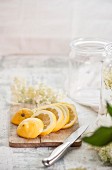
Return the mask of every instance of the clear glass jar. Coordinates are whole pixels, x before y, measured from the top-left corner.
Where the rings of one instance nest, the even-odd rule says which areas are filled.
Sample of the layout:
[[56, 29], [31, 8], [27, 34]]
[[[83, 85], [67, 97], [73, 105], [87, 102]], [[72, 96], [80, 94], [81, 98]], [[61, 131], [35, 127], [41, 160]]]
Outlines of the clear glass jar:
[[71, 42], [70, 62], [69, 65], [69, 79], [70, 77], [69, 84], [69, 96], [77, 102], [84, 105], [95, 107], [99, 107], [100, 99], [101, 79], [101, 74], [102, 62], [105, 55], [105, 45], [108, 44], [104, 41], [97, 39], [79, 39]]
[[108, 44], [105, 48], [106, 56], [106, 58], [103, 64], [102, 73], [102, 84], [101, 99], [101, 113], [104, 114], [106, 113], [106, 102], [110, 102], [108, 103], [112, 104], [112, 43]]

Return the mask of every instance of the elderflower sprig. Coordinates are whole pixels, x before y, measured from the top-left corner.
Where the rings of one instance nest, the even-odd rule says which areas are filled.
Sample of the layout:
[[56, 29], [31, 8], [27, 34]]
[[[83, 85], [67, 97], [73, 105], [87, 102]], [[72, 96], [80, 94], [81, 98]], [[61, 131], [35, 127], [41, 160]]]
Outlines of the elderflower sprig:
[[112, 164], [112, 143], [109, 144], [109, 145], [99, 148], [95, 149], [98, 151], [98, 154], [100, 158], [104, 163], [108, 163]]
[[42, 83], [40, 83], [37, 85], [33, 86], [29, 86], [26, 81], [27, 80], [25, 80], [18, 78], [14, 78], [14, 79], [13, 83], [11, 87], [12, 95], [12, 99], [14, 103], [22, 103], [37, 104], [39, 107], [39, 105], [50, 104], [62, 101], [65, 96], [64, 95], [61, 91], [57, 91], [54, 89]]
[[112, 89], [112, 68], [108, 67], [109, 68], [105, 68], [103, 72], [103, 76], [104, 82], [106, 89]]

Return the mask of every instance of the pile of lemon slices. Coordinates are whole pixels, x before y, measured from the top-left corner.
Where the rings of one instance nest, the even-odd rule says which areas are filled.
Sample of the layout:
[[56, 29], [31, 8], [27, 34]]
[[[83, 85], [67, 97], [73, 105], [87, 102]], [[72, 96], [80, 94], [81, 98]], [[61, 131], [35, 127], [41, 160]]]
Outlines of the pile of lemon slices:
[[76, 109], [74, 105], [66, 103], [57, 103], [53, 104], [47, 105], [31, 110], [26, 108], [24, 108], [20, 110], [12, 117], [11, 122], [16, 125], [18, 125], [17, 130], [17, 134], [22, 137], [27, 138], [35, 138], [39, 135], [44, 136], [49, 134], [52, 132], [56, 132], [60, 130], [61, 129], [66, 129], [72, 127], [76, 122], [78, 118], [77, 115]]

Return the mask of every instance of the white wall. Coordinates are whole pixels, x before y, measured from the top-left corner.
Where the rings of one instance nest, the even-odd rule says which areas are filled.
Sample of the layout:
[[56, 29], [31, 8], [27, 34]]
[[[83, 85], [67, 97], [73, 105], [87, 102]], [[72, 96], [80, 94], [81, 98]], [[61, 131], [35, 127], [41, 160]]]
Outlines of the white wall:
[[112, 0], [0, 0], [0, 54], [19, 53], [23, 53], [60, 54], [68, 54], [69, 50], [69, 43], [73, 38], [82, 37], [96, 37], [101, 38], [112, 41]]

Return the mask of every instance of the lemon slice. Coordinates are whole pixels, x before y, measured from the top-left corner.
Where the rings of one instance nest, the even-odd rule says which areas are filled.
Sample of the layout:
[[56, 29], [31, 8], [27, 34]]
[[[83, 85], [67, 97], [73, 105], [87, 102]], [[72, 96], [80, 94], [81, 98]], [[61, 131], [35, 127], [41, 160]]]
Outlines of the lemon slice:
[[57, 106], [54, 105], [56, 104], [49, 104], [51, 105], [46, 105], [36, 109], [33, 109], [34, 114], [36, 112], [34, 111], [42, 110], [46, 110], [51, 111], [56, 117], [56, 121], [57, 119], [56, 124], [56, 125], [54, 129], [53, 128], [53, 132], [55, 132], [59, 130], [63, 127], [63, 123], [64, 117], [62, 110]]
[[43, 121], [44, 125], [44, 129], [43, 132], [39, 135], [42, 135], [43, 136], [48, 134], [52, 132], [56, 125], [56, 118], [54, 114], [50, 111], [44, 110], [38, 110], [34, 113], [35, 114], [31, 116], [37, 118], [38, 118]]
[[62, 127], [66, 124], [68, 123], [69, 119], [69, 111], [67, 107], [65, 107], [67, 106], [61, 103], [56, 103], [55, 105], [61, 109], [63, 113], [64, 117], [63, 122], [62, 121], [63, 126]]
[[25, 119], [30, 117], [34, 114], [32, 110], [26, 108], [22, 108], [24, 109], [21, 109], [15, 113], [12, 117], [11, 122], [16, 125], [18, 125]]
[[65, 124], [65, 126], [61, 129], [64, 129], [69, 128], [75, 124], [78, 118], [77, 115], [76, 109], [74, 105], [66, 103], [61, 103], [64, 105], [68, 108], [69, 112], [69, 120], [67, 124]]
[[44, 126], [43, 122], [39, 119], [35, 118], [28, 118], [24, 120], [19, 124], [19, 125], [17, 129], [17, 134], [22, 137], [27, 138], [36, 138], [43, 130]]

